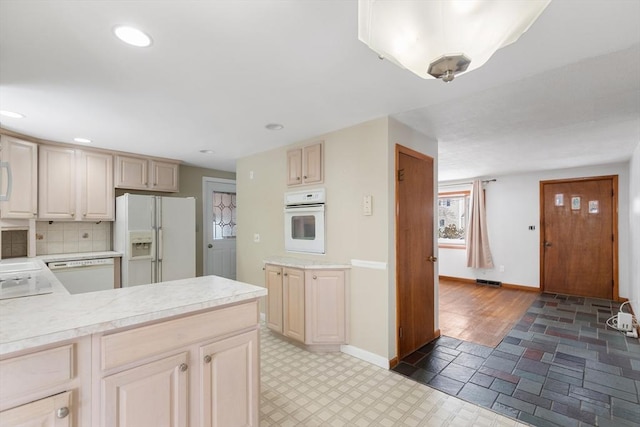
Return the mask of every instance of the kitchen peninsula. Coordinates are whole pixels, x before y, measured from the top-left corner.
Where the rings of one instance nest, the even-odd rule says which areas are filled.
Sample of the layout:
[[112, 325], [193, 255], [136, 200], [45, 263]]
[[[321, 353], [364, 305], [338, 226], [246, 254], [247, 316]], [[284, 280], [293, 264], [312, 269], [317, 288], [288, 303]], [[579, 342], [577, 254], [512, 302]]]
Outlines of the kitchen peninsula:
[[41, 420], [41, 425], [104, 426], [177, 425], [257, 425], [259, 409], [258, 300], [268, 292], [263, 288], [215, 276], [210, 276], [118, 289], [70, 295], [40, 260], [42, 273], [52, 284], [53, 293], [0, 301], [0, 426], [18, 424], [33, 419]]

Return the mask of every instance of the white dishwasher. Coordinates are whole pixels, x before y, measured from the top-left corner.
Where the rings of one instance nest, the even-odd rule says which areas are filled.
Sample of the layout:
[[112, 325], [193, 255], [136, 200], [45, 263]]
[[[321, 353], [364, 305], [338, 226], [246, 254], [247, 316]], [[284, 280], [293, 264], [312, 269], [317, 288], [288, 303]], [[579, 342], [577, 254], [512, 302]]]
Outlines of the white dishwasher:
[[54, 261], [47, 264], [49, 268], [56, 277], [71, 294], [75, 294], [110, 289], [114, 289], [114, 262], [113, 258], [101, 258], [99, 259], [93, 259], [62, 261]]

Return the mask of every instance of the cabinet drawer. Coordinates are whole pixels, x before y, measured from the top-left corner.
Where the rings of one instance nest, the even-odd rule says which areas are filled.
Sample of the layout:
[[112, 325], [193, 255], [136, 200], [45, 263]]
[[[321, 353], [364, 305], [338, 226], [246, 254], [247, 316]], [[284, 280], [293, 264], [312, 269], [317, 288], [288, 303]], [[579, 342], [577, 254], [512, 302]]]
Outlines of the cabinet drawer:
[[197, 342], [206, 340], [256, 326], [258, 322], [258, 313], [257, 300], [252, 302], [155, 324], [101, 337], [101, 369], [106, 370], [121, 366]]
[[0, 401], [12, 400], [27, 395], [40, 392], [54, 387], [63, 385], [74, 377], [74, 346], [72, 344], [1, 361], [0, 366]]

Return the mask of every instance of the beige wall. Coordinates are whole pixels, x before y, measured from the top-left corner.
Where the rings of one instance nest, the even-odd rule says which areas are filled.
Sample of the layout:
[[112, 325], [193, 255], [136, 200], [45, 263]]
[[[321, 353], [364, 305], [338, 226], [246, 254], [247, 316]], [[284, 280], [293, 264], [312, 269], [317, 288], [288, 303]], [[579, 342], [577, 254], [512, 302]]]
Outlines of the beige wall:
[[[426, 137], [413, 132], [401, 124], [385, 117], [324, 135], [293, 145], [246, 157], [238, 161], [237, 172], [238, 215], [237, 262], [238, 280], [264, 286], [263, 259], [268, 256], [287, 255], [284, 249], [283, 193], [289, 190], [286, 186], [286, 149], [322, 140], [325, 145], [325, 182], [322, 186], [327, 190], [326, 213], [326, 255], [294, 254], [298, 257], [348, 263], [353, 259], [388, 263], [387, 271], [353, 266], [350, 273], [351, 294], [350, 345], [388, 360], [395, 356], [395, 244], [393, 239], [395, 142], [407, 141], [405, 145], [425, 153]], [[365, 194], [373, 195], [373, 216], [362, 215], [362, 199]], [[256, 232], [261, 238], [259, 244], [252, 241]], [[316, 186], [302, 186], [310, 189]]]
[[126, 193], [139, 194], [150, 194], [163, 196], [184, 197], [195, 197], [196, 201], [196, 276], [203, 276], [203, 219], [202, 188], [202, 181], [203, 177], [230, 179], [235, 179], [235, 173], [185, 165], [180, 165], [179, 178], [179, 185], [180, 191], [177, 193], [167, 193], [143, 191], [116, 189], [116, 196]]

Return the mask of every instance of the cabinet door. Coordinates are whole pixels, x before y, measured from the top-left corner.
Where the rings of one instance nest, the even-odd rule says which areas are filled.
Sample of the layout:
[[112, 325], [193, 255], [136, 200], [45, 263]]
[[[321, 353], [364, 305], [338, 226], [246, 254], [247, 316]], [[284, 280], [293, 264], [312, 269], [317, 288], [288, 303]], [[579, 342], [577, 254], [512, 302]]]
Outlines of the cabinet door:
[[294, 149], [287, 151], [287, 186], [302, 184], [302, 149]]
[[258, 330], [249, 332], [201, 347], [201, 358], [203, 365], [203, 374], [200, 407], [203, 415], [202, 427], [225, 427], [258, 426], [259, 420], [259, 369], [258, 346]]
[[[37, 144], [2, 135], [1, 137], [0, 156], [3, 162], [8, 162], [11, 169], [12, 186], [9, 200], [0, 202], [0, 218], [36, 218], [37, 212]], [[8, 173], [2, 168], [0, 180], [2, 186], [0, 193], [6, 195], [8, 188]]]
[[39, 190], [38, 217], [42, 219], [56, 220], [65, 219], [74, 219], [76, 214], [76, 176], [75, 149], [41, 145], [39, 149]]
[[179, 164], [174, 163], [155, 161], [151, 160], [151, 190], [159, 191], [176, 192], [179, 190], [179, 184], [178, 180], [179, 174]]
[[81, 220], [113, 220], [114, 202], [113, 171], [113, 158], [111, 154], [87, 151], [77, 151], [80, 192], [79, 204], [81, 211]]
[[148, 189], [148, 163], [147, 159], [143, 158], [124, 156], [119, 155], [115, 157], [115, 169], [114, 186], [117, 188], [140, 189]]
[[66, 427], [71, 426], [71, 392], [65, 392], [47, 398], [32, 402], [28, 404], [0, 412], [0, 427]]
[[282, 268], [277, 266], [266, 265], [265, 270], [265, 281], [268, 294], [266, 298], [266, 324], [270, 329], [283, 334], [283, 285]]
[[317, 143], [303, 148], [303, 184], [321, 183], [323, 180], [323, 147], [322, 143]]
[[327, 270], [305, 271], [306, 295], [307, 335], [307, 344], [336, 343], [334, 344], [346, 343], [346, 332], [345, 275], [344, 271]]
[[106, 377], [102, 381], [102, 427], [118, 427], [162, 426], [181, 427], [186, 427], [188, 419], [188, 352], [178, 354]]
[[288, 268], [283, 268], [283, 311], [284, 315], [283, 322], [283, 331], [284, 335], [304, 343], [305, 337], [305, 308], [304, 275], [303, 270]]

